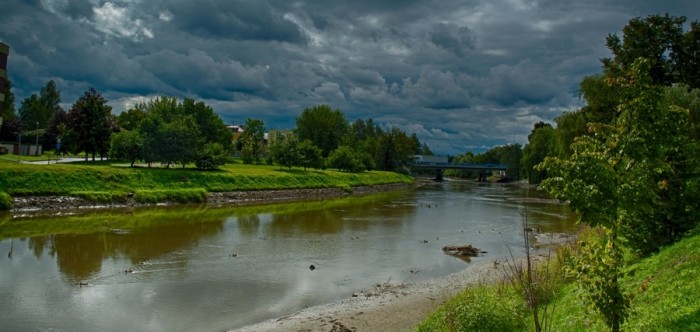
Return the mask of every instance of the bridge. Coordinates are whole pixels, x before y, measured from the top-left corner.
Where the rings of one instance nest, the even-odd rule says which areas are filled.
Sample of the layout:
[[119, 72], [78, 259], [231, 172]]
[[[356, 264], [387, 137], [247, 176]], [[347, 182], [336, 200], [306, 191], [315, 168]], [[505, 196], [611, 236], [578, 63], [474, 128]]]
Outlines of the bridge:
[[447, 169], [470, 170], [474, 170], [478, 171], [478, 181], [485, 181], [487, 174], [493, 171], [501, 171], [505, 172], [508, 168], [508, 165], [495, 163], [470, 163], [452, 164], [447, 162], [447, 157], [435, 156], [416, 156], [413, 166], [416, 169], [430, 169], [435, 170], [436, 176], [435, 180], [440, 181], [443, 179], [443, 170]]

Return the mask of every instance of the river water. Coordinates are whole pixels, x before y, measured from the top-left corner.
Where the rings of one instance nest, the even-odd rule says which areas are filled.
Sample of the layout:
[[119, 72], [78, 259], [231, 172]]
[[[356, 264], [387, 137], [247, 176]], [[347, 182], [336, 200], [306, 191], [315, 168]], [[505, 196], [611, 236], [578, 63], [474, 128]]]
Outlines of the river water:
[[522, 222], [526, 215], [529, 223], [543, 232], [575, 232], [573, 215], [566, 206], [546, 200], [542, 193], [512, 185], [444, 182], [424, 186], [419, 189], [317, 202], [305, 202], [263, 206], [214, 208], [201, 206], [99, 211], [64, 217], [35, 217], [26, 221], [19, 220], [1, 227], [22, 227], [24, 234], [47, 234], [2, 239], [0, 243], [0, 330], [7, 331], [219, 331], [243, 326], [286, 315], [307, 307], [334, 302], [380, 282], [409, 283], [448, 275], [465, 268], [470, 263], [441, 253], [444, 245], [470, 244], [488, 252], [472, 262], [500, 260], [523, 253]]

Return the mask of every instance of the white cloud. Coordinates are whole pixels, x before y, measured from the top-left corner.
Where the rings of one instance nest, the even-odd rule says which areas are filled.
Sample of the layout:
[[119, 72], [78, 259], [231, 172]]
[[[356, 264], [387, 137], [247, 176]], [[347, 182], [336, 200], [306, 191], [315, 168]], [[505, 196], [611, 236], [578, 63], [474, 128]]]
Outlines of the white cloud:
[[101, 32], [118, 37], [126, 37], [138, 41], [145, 37], [151, 39], [154, 37], [153, 32], [146, 27], [144, 27], [141, 19], [131, 17], [130, 12], [127, 7], [122, 7], [111, 2], [106, 2], [100, 7], [93, 7], [94, 19], [94, 27]]

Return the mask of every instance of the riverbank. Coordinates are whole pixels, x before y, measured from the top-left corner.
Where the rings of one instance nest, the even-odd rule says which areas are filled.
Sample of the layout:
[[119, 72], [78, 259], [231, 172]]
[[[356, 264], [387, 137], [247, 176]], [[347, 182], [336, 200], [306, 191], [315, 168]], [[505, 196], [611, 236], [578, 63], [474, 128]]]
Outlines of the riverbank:
[[408, 186], [414, 184], [414, 179], [407, 175], [390, 172], [376, 171], [353, 173], [325, 170], [282, 169], [274, 166], [260, 165], [227, 164], [214, 171], [200, 171], [193, 169], [137, 168], [105, 162], [93, 162], [85, 164], [79, 163], [44, 165], [0, 163], [0, 191], [3, 201], [0, 209], [19, 211], [38, 210], [56, 210], [113, 207], [122, 207], [164, 205], [183, 203], [208, 203], [216, 205], [288, 201], [331, 197], [391, 190], [397, 186]]
[[[207, 193], [204, 203], [213, 206], [259, 204], [337, 198], [353, 195], [366, 195], [389, 191], [410, 189], [412, 185], [403, 183], [384, 184], [352, 187], [348, 189], [334, 188], [282, 189], [276, 190], [265, 190], [218, 192]], [[136, 207], [178, 204], [178, 202], [165, 201], [156, 203], [142, 202], [137, 201], [133, 196], [129, 197], [122, 201], [112, 202], [97, 202], [80, 197], [70, 196], [48, 195], [50, 196], [23, 196], [13, 198], [13, 207], [10, 212], [29, 212], [38, 211], [47, 212], [65, 210]]]
[[290, 315], [234, 330], [231, 332], [292, 331], [336, 331], [340, 332], [351, 331], [373, 332], [394, 331], [411, 331], [432, 312], [439, 306], [470, 285], [495, 282], [501, 279], [507, 271], [507, 264], [501, 264], [490, 261], [484, 261], [477, 263], [471, 263], [463, 270], [445, 277], [425, 281], [413, 284], [378, 284], [374, 288], [353, 294], [353, 297], [344, 299], [334, 303], [305, 309]]

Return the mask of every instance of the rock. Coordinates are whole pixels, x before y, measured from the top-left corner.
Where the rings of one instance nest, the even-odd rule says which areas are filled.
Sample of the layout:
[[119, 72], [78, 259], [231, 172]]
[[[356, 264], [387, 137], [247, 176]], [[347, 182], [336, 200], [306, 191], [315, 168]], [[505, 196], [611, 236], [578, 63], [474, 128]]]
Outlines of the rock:
[[309, 269], [312, 271], [316, 269], [316, 268], [313, 264], [309, 266]]

